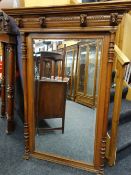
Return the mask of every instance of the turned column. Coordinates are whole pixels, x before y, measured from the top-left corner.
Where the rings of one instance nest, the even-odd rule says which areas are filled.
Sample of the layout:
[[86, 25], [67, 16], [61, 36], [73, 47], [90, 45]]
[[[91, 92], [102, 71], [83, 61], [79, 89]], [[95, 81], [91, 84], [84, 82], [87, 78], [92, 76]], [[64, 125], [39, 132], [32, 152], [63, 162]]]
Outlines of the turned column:
[[28, 108], [27, 99], [28, 101], [27, 94], [28, 96], [27, 87], [27, 48], [26, 37], [24, 33], [21, 35], [22, 43], [22, 65], [23, 71], [22, 69], [23, 75], [23, 82], [24, 98], [24, 134], [25, 144], [25, 148], [24, 159], [28, 160], [29, 158], [29, 152], [30, 154], [29, 145], [29, 131], [28, 116]]
[[9, 134], [14, 131], [14, 125], [15, 127], [14, 120], [14, 92], [15, 76], [15, 46], [12, 44], [7, 44], [7, 68], [6, 66], [7, 72], [7, 81], [6, 85], [7, 83], [6, 91], [7, 95], [6, 93], [6, 101], [7, 99], [6, 104], [7, 102], [6, 107], [6, 111], [7, 123], [7, 127], [6, 131], [8, 135]]
[[6, 91], [5, 86], [6, 82], [6, 78], [5, 75], [6, 77], [5, 72], [5, 43], [1, 43], [2, 53], [2, 73], [1, 88], [1, 117], [5, 117], [6, 105], [6, 104], [5, 97], [6, 99], [5, 94]]

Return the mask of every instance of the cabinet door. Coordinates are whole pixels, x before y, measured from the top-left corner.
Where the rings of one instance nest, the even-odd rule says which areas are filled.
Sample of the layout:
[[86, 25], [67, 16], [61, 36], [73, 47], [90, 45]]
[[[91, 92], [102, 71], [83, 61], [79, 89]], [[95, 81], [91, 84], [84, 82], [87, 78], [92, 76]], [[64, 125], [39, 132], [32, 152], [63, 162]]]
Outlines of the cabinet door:
[[79, 48], [78, 67], [78, 80], [76, 97], [76, 101], [83, 104], [88, 106], [93, 107], [95, 106], [95, 100], [97, 96], [97, 90], [98, 81], [100, 66], [100, 61], [101, 53], [102, 41], [98, 39], [88, 39], [83, 43], [79, 43]]
[[66, 66], [65, 73], [66, 71], [66, 76], [70, 78], [72, 74], [72, 70], [73, 60], [73, 50], [69, 50], [71, 51], [67, 51], [66, 56]]
[[87, 87], [87, 95], [89, 96], [93, 96], [94, 92], [95, 78], [96, 60], [97, 62], [96, 55], [97, 55], [96, 52], [96, 45], [97, 47], [95, 39], [93, 42], [92, 40], [89, 44], [89, 56], [87, 64], [88, 63], [86, 66], [88, 67], [87, 70], [88, 70], [87, 73], [88, 74], [86, 83]]
[[74, 96], [74, 87], [75, 89], [74, 84], [74, 82], [76, 70], [76, 53], [75, 44], [72, 49], [67, 51], [66, 54], [66, 64], [65, 73], [68, 78], [69, 78], [68, 93], [68, 94], [70, 98]]
[[78, 61], [77, 57], [78, 53], [78, 49], [75, 45], [73, 52], [73, 59], [74, 57], [73, 61], [72, 72], [72, 94], [73, 98], [75, 98], [76, 88], [76, 83], [77, 79], [76, 81], [77, 77], [77, 59]]
[[79, 54], [79, 61], [78, 76], [78, 80], [79, 78], [78, 83], [78, 92], [84, 93], [85, 82], [86, 72], [86, 65], [88, 53], [87, 51], [88, 49], [87, 45], [80, 45]]
[[96, 70], [96, 77], [95, 90], [95, 97], [99, 96], [98, 95], [98, 89], [99, 75], [101, 62], [102, 48], [102, 41], [101, 40], [97, 40], [97, 57]]

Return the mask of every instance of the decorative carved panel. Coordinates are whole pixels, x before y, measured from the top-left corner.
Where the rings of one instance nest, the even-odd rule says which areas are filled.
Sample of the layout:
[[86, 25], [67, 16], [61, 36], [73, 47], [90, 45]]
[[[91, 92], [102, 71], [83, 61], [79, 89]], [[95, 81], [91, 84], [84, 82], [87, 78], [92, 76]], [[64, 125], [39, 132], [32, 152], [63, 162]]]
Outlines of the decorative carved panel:
[[7, 15], [2, 12], [0, 12], [0, 32], [9, 32], [9, 19]]

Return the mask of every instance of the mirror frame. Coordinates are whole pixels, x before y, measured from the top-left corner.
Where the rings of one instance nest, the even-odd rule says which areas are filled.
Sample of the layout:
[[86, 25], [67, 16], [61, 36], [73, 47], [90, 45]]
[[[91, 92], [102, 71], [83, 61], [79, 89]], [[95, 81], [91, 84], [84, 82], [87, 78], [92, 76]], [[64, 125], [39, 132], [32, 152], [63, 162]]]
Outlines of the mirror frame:
[[[19, 29], [22, 43], [22, 61], [23, 65], [22, 70], [23, 78], [24, 100], [24, 126], [25, 148], [25, 159], [29, 159], [30, 155], [38, 158], [43, 159], [86, 170], [90, 171], [95, 172], [99, 175], [104, 175], [104, 162], [105, 156], [106, 146], [108, 146], [107, 137], [107, 117], [109, 105], [110, 90], [111, 78], [112, 65], [114, 57], [114, 47], [115, 35], [118, 24], [121, 22], [123, 15], [131, 10], [131, 1], [127, 0], [123, 1], [112, 1], [106, 2], [92, 3], [72, 5], [45, 7], [20, 8], [12, 9], [3, 9], [4, 12], [14, 18]], [[98, 114], [97, 119], [95, 146], [94, 163], [93, 165], [89, 165], [81, 162], [64, 159], [60, 157], [54, 157], [48, 154], [42, 155], [34, 152], [34, 147], [30, 146], [32, 145], [31, 134], [32, 136], [32, 118], [31, 114], [33, 102], [31, 97], [30, 86], [29, 87], [30, 76], [32, 72], [32, 65], [29, 64], [31, 53], [28, 51], [31, 46], [31, 33], [38, 34], [42, 33], [48, 36], [58, 33], [60, 39], [63, 34], [68, 34], [70, 37], [74, 34], [79, 34], [83, 36], [95, 35], [97, 36], [102, 35], [104, 38], [104, 47], [103, 49], [106, 54], [101, 68], [100, 82], [101, 82], [99, 95], [102, 97], [98, 99], [99, 116]]]
[[[82, 33], [74, 34], [68, 33], [62, 34], [60, 35], [59, 33], [55, 34], [51, 34], [45, 33], [47, 34], [32, 34], [28, 35], [27, 40], [27, 57], [29, 58], [27, 61], [27, 79], [28, 101], [28, 112], [29, 134], [29, 146], [30, 154], [34, 157], [62, 164], [67, 165], [94, 172], [98, 172], [97, 169], [101, 164], [101, 159], [103, 159], [104, 149], [105, 151], [106, 136], [105, 138], [106, 133], [107, 132], [103, 133], [103, 127], [105, 115], [104, 110], [106, 106], [106, 96], [107, 95], [102, 92], [106, 92], [107, 74], [108, 58], [109, 36], [110, 35], [100, 34], [90, 34]], [[52, 153], [42, 152], [35, 151], [35, 123], [34, 118], [35, 120], [34, 113], [34, 70], [33, 49], [32, 44], [33, 39], [102, 39], [102, 46], [101, 65], [99, 81], [99, 86], [98, 105], [96, 116], [95, 138], [94, 143], [94, 159], [93, 164], [89, 164], [82, 161], [73, 160], [62, 156], [56, 155]]]

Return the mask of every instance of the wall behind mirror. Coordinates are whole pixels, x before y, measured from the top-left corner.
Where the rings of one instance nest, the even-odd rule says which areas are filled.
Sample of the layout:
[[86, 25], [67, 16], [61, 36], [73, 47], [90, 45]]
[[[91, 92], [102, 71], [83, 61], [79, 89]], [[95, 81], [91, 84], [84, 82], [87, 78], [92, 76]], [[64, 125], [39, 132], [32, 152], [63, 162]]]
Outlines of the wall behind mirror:
[[35, 109], [35, 151], [42, 153], [48, 153], [84, 162], [89, 164], [93, 164], [94, 153], [95, 131], [96, 120], [97, 106], [98, 86], [99, 80], [100, 64], [102, 49], [102, 39], [95, 39], [76, 39], [72, 40], [62, 39], [33, 39], [33, 48], [34, 70], [34, 87], [35, 94], [34, 98], [35, 104], [34, 103]]
[[25, 5], [25, 7], [31, 7], [38, 6], [39, 3], [39, 6], [53, 6], [68, 5], [76, 4], [87, 3], [94, 2], [98, 2], [98, 0], [60, 0], [62, 1], [56, 0], [49, 0], [51, 1], [45, 0], [43, 1], [39, 0], [35, 1], [37, 0], [23, 0]]
[[7, 8], [16, 8], [20, 7], [20, 0], [1, 0], [0, 3], [0, 9]]

